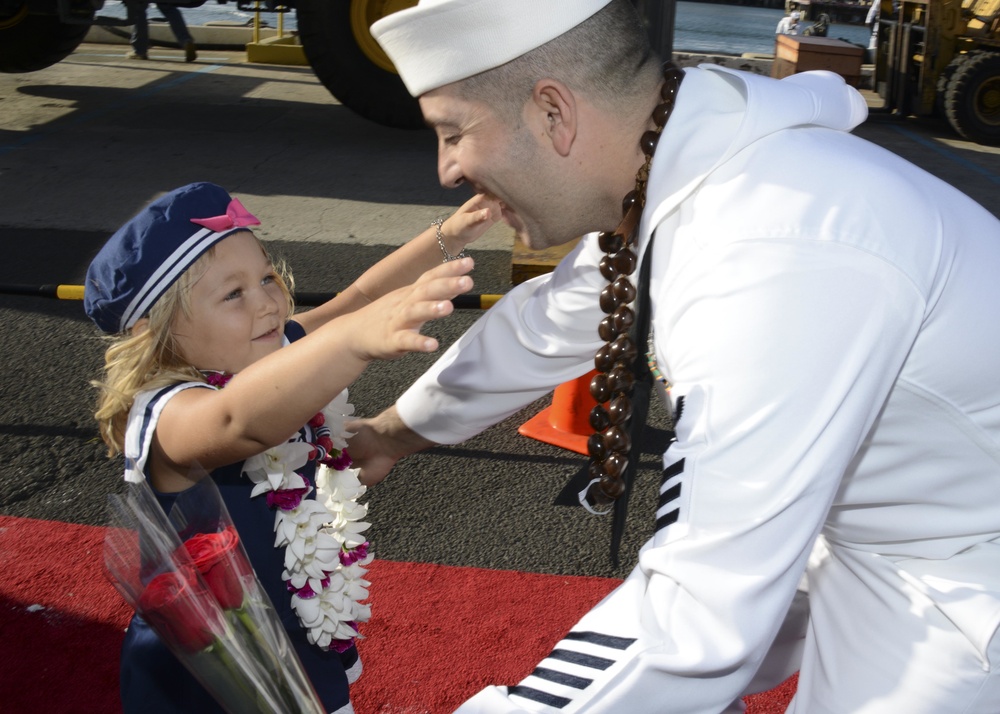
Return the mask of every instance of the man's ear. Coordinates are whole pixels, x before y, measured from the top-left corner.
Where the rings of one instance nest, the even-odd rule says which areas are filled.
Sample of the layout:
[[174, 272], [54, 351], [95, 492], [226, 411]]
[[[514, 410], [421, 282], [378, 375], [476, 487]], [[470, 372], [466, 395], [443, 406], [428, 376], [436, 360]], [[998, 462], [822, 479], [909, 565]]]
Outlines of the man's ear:
[[535, 110], [541, 113], [544, 124], [544, 132], [550, 139], [557, 153], [564, 157], [568, 155], [577, 136], [578, 109], [575, 96], [567, 86], [555, 79], [540, 79], [533, 89], [532, 99]]

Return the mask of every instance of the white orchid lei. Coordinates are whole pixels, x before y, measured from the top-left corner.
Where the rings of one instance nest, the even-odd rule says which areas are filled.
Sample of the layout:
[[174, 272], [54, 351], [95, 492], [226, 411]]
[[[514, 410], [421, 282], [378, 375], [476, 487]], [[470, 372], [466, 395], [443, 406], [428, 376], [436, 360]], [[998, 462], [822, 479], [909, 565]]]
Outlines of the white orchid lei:
[[[291, 595], [291, 604], [307, 634], [308, 641], [324, 650], [346, 651], [360, 636], [357, 625], [370, 619], [370, 606], [361, 602], [368, 597], [369, 582], [363, 578], [373, 558], [369, 543], [362, 534], [371, 525], [365, 521], [367, 506], [356, 501], [366, 490], [359, 480], [346, 449], [350, 433], [345, 430], [345, 420], [355, 412], [346, 389], [308, 423], [314, 443], [301, 440], [298, 434], [291, 440], [246, 460], [242, 472], [254, 483], [251, 498], [266, 494], [267, 505], [275, 510], [275, 547], [285, 547], [283, 579]], [[314, 488], [299, 472], [307, 463], [316, 460], [316, 499], [307, 498]], [[208, 374], [209, 383], [221, 388], [231, 375]]]

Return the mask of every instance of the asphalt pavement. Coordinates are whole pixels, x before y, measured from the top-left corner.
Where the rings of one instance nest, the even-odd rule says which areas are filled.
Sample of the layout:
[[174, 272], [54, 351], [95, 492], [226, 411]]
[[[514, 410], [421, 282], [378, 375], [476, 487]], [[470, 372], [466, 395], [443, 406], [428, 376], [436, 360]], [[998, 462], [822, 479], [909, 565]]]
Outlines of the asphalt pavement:
[[[215, 181], [237, 196], [264, 222], [256, 233], [292, 265], [300, 291], [330, 292], [342, 289], [367, 266], [463, 202], [469, 193], [441, 189], [436, 178], [435, 140], [431, 132], [394, 130], [370, 123], [336, 103], [307, 68], [247, 64], [243, 52], [203, 51], [197, 63], [185, 64], [177, 51], [147, 62], [128, 61], [115, 46], [85, 45], [63, 62], [37, 73], [0, 76], [0, 238], [5, 254], [0, 267], [0, 455], [0, 514], [103, 525], [106, 497], [121, 485], [121, 463], [106, 458], [92, 418], [94, 393], [88, 382], [99, 375], [105, 343], [84, 315], [80, 302], [11, 294], [10, 287], [82, 283], [88, 261], [112, 231], [160, 192], [196, 180]], [[608, 562], [609, 521], [552, 502], [564, 483], [585, 464], [582, 456], [519, 435], [516, 428], [549, 402], [547, 397], [462, 445], [436, 448], [403, 461], [385, 482], [370, 492], [371, 537], [379, 558], [568, 574], [623, 576], [634, 562], [635, 551], [651, 532], [658, 457], [667, 436], [666, 414], [654, 411], [618, 569]], [[962, 141], [941, 123], [875, 115], [856, 132], [937, 174], [1000, 215], [1000, 150]], [[371, 416], [387, 406], [432, 362], [432, 356], [412, 355], [394, 362], [373, 364], [350, 391], [358, 413]], [[512, 236], [505, 226], [496, 226], [474, 247], [476, 293], [501, 294], [510, 288]], [[462, 310], [428, 330], [448, 345], [480, 316], [480, 311]]]

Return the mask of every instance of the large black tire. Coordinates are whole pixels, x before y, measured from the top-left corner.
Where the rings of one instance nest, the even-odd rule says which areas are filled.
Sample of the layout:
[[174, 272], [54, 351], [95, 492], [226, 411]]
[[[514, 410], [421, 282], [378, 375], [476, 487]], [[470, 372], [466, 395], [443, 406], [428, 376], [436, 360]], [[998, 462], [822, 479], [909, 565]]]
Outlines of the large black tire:
[[[79, 24], [61, 23], [57, 15], [39, 14], [28, 14], [25, 4], [19, 10], [8, 15], [0, 15], [0, 73], [20, 73], [37, 71], [58, 63], [72, 53], [84, 39], [90, 27], [86, 22]], [[93, 9], [89, 8], [82, 13], [81, 20], [90, 20], [93, 16]]]
[[946, 91], [945, 100], [946, 115], [953, 128], [962, 136], [977, 143], [1000, 146], [1000, 52], [978, 51], [969, 53], [954, 71]]
[[381, 17], [404, 8], [416, 5], [417, 0], [297, 0], [295, 4], [300, 38], [306, 56], [316, 75], [333, 96], [344, 105], [365, 118], [387, 126], [410, 129], [425, 127], [417, 100], [410, 96], [401, 79], [368, 31], [370, 24]]
[[935, 84], [935, 100], [934, 113], [942, 117], [946, 117], [945, 99], [947, 95], [948, 87], [957, 69], [966, 61], [966, 55], [956, 55], [946, 66], [939, 75]]

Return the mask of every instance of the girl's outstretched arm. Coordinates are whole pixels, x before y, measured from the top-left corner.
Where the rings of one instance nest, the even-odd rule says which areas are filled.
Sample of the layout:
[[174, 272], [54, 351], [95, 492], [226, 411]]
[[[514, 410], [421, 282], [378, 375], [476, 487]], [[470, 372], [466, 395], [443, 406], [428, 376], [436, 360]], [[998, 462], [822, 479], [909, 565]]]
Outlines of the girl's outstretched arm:
[[155, 434], [151, 467], [154, 487], [168, 492], [187, 488], [189, 471], [195, 464], [207, 470], [242, 460], [284, 442], [339, 393], [350, 385], [372, 359], [393, 359], [409, 352], [433, 352], [439, 347], [436, 340], [420, 333], [426, 321], [446, 316], [453, 311], [452, 298], [472, 289], [472, 279], [468, 275], [474, 264], [471, 257], [438, 265], [410, 285], [395, 290], [370, 304], [329, 321], [301, 339], [257, 361], [236, 375], [223, 390], [189, 389], [178, 394], [165, 405]]
[[[396, 289], [410, 284], [424, 273], [442, 262], [443, 254], [438, 243], [436, 226], [432, 225], [364, 272], [352, 285], [323, 305], [311, 310], [297, 314], [294, 319], [309, 333], [331, 319], [355, 310]], [[457, 255], [468, 245], [485, 233], [500, 217], [500, 207], [497, 201], [482, 194], [477, 194], [458, 209], [441, 225], [442, 239], [450, 255]]]

